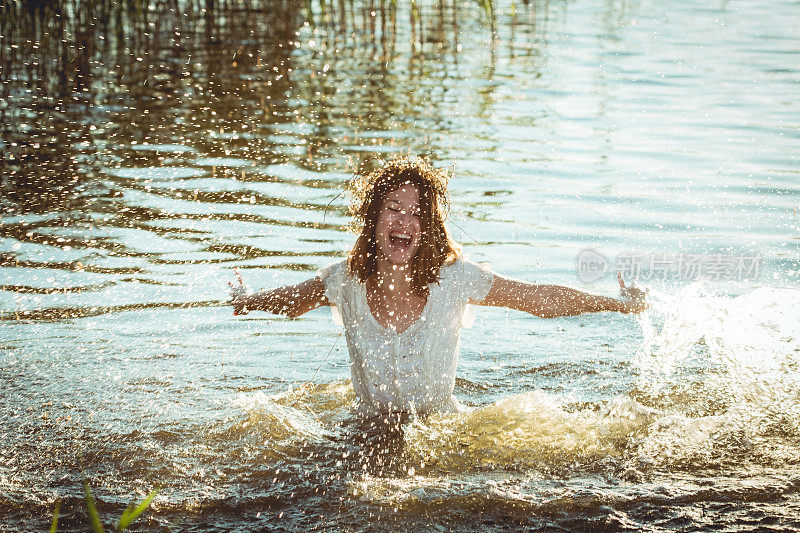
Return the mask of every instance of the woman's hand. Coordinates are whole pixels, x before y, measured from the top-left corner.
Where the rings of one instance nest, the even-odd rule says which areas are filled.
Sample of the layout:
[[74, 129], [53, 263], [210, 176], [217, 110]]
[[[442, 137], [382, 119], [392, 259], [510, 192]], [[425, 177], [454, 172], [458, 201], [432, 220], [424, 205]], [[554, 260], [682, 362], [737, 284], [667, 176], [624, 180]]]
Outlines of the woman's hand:
[[622, 274], [618, 272], [618, 280], [620, 287], [620, 295], [624, 301], [623, 304], [623, 308], [619, 312], [628, 313], [640, 313], [649, 307], [646, 301], [646, 292], [634, 286], [626, 286], [622, 277]]
[[249, 310], [247, 306], [248, 302], [248, 298], [253, 292], [251, 288], [243, 282], [243, 280], [237, 268], [233, 268], [237, 279], [238, 285], [228, 282], [230, 288], [229, 290], [231, 298], [228, 303], [233, 306], [233, 312], [234, 316], [248, 314]]

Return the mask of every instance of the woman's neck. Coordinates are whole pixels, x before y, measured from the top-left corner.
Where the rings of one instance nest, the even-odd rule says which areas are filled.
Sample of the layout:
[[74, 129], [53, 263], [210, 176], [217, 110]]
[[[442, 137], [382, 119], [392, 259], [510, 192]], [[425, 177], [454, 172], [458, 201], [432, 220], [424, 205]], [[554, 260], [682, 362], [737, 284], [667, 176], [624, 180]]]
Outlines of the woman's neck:
[[411, 268], [410, 264], [402, 265], [396, 265], [384, 260], [379, 259], [374, 277], [374, 287], [381, 292], [390, 293], [397, 295], [407, 295], [412, 293], [411, 276]]

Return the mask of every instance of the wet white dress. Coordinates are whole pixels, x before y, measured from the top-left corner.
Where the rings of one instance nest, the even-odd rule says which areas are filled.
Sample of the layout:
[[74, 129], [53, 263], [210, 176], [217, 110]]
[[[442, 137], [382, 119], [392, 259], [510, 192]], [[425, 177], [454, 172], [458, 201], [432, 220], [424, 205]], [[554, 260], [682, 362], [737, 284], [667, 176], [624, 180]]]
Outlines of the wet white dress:
[[405, 411], [423, 414], [438, 411], [458, 410], [459, 405], [453, 394], [459, 350], [460, 329], [470, 321], [467, 309], [469, 300], [480, 301], [487, 296], [493, 281], [492, 271], [460, 257], [452, 263], [443, 265], [440, 270], [440, 282], [429, 285], [429, 296], [420, 317], [409, 327], [401, 333], [381, 325], [373, 315], [368, 305], [365, 285], [348, 273], [346, 260], [331, 265], [319, 271], [318, 275], [324, 281], [326, 297], [333, 306], [334, 320], [343, 324], [350, 356], [352, 385], [360, 401], [359, 409], [365, 416], [393, 411]]

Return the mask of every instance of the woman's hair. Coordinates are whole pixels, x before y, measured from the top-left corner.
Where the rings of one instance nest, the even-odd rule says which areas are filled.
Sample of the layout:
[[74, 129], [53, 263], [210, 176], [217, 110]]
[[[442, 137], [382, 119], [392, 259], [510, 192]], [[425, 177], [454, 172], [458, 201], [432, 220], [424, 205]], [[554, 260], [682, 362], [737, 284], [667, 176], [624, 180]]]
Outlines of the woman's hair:
[[363, 283], [376, 271], [378, 250], [375, 234], [377, 220], [387, 194], [407, 184], [413, 185], [418, 189], [420, 200], [420, 214], [421, 236], [419, 248], [411, 263], [411, 286], [414, 293], [423, 297], [428, 296], [428, 284], [439, 281], [439, 270], [444, 263], [454, 261], [460, 253], [459, 245], [450, 237], [444, 223], [449, 207], [449, 200], [447, 192], [447, 173], [443, 170], [434, 168], [425, 160], [420, 158], [401, 157], [391, 160], [377, 170], [357, 175], [349, 187], [352, 198], [351, 210], [354, 217], [354, 229], [360, 234], [348, 258], [348, 271]]

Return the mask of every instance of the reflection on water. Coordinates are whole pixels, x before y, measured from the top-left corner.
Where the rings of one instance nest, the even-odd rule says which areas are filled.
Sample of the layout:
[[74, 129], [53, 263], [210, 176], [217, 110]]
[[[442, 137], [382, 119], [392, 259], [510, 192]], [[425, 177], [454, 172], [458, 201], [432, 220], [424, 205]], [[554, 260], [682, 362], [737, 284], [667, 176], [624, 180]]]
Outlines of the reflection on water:
[[[117, 516], [136, 495], [162, 487], [141, 525], [147, 529], [423, 529], [560, 528], [564, 529], [797, 528], [798, 494], [798, 241], [797, 134], [796, 8], [781, 0], [758, 6], [597, 2], [259, 2], [20, 2], [0, 7], [0, 210], [0, 384], [0, 528], [45, 529], [56, 500], [62, 501], [62, 529], [84, 529], [83, 478], [91, 482], [103, 516]], [[343, 185], [360, 164], [410, 151], [454, 167], [452, 228], [471, 256], [506, 274], [541, 282], [574, 283], [578, 251], [763, 255], [759, 280], [709, 280], [705, 286], [650, 278], [654, 308], [643, 319], [606, 315], [547, 321], [483, 309], [474, 328], [464, 331], [457, 395], [471, 410], [457, 416], [368, 423], [353, 420], [346, 348], [337, 328], [321, 309], [296, 320], [264, 315], [233, 319], [222, 302], [231, 268], [237, 265], [254, 287], [301, 281], [351, 247]], [[584, 288], [612, 294], [615, 281], [606, 278]]]

